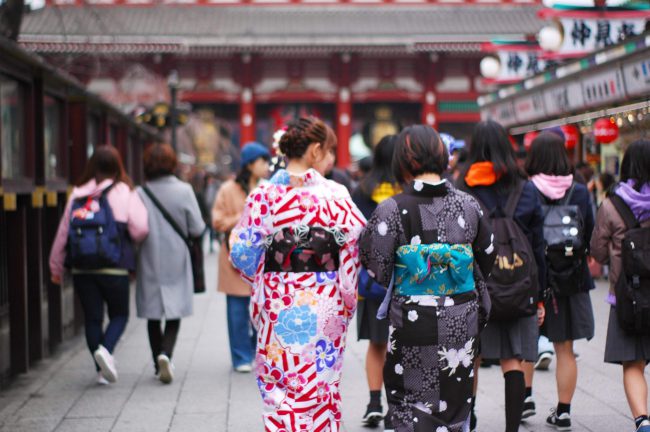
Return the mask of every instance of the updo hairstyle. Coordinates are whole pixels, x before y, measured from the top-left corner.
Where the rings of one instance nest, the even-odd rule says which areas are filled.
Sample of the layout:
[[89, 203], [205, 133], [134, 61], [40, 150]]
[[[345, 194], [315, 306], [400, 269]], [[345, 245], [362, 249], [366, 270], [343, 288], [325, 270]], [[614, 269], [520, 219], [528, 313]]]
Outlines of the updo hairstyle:
[[304, 117], [288, 123], [286, 132], [282, 135], [279, 144], [280, 151], [289, 159], [298, 159], [302, 157], [312, 143], [321, 143], [325, 149], [336, 144], [336, 140], [331, 138], [335, 136], [332, 130], [321, 120], [314, 117]]

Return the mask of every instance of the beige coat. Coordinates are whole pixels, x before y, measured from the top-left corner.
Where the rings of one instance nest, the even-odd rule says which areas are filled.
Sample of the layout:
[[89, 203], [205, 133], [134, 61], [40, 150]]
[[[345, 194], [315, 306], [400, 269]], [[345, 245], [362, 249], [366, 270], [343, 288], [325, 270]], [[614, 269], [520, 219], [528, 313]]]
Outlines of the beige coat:
[[233, 296], [243, 297], [251, 295], [251, 287], [241, 279], [239, 275], [232, 266], [229, 259], [228, 236], [239, 220], [244, 210], [246, 198], [246, 194], [239, 185], [233, 180], [229, 180], [221, 186], [216, 197], [212, 210], [212, 224], [215, 230], [222, 233], [226, 233], [226, 239], [221, 246], [218, 259], [218, 291]]
[[[600, 264], [609, 264], [610, 268], [609, 271], [610, 293], [614, 294], [616, 284], [622, 272], [622, 266], [621, 247], [624, 236], [627, 230], [624, 221], [609, 198], [606, 198], [603, 202], [598, 211], [595, 224], [595, 228], [592, 235], [590, 253]], [[642, 226], [650, 226], [650, 221], [645, 221]]]

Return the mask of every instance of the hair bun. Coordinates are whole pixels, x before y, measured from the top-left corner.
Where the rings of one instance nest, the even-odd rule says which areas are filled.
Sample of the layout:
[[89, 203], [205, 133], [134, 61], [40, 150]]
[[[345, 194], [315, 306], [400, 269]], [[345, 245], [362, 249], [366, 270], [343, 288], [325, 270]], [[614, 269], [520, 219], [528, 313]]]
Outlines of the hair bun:
[[289, 159], [301, 158], [305, 153], [310, 144], [317, 142], [325, 143], [327, 131], [327, 128], [322, 121], [313, 117], [305, 117], [292, 121], [287, 125], [287, 129], [281, 138], [279, 144], [280, 151]]

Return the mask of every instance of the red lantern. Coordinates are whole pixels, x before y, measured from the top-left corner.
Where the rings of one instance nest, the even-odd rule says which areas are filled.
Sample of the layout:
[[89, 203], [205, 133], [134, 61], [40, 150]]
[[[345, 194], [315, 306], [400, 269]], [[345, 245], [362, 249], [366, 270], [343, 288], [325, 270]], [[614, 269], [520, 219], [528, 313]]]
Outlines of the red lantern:
[[526, 151], [529, 151], [531, 148], [533, 140], [538, 136], [540, 132], [538, 131], [529, 131], [531, 132], [527, 132], [524, 136], [524, 147]]
[[607, 144], [611, 143], [617, 139], [619, 135], [619, 129], [616, 123], [613, 119], [607, 118], [601, 118], [594, 123], [594, 136], [596, 141], [603, 144]]
[[564, 125], [560, 127], [565, 137], [565, 145], [566, 149], [570, 151], [574, 149], [579, 141], [579, 129], [574, 125], [570, 124], [568, 125]]

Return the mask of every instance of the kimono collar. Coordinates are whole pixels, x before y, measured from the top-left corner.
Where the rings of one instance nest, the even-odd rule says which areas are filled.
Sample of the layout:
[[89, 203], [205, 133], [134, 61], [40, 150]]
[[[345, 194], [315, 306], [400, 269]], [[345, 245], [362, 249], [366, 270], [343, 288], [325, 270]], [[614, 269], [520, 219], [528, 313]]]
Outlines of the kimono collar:
[[434, 184], [426, 182], [419, 180], [414, 180], [408, 185], [404, 188], [404, 192], [411, 195], [423, 196], [432, 197], [438, 197], [447, 195], [451, 186], [448, 181], [444, 180], [438, 183]]
[[302, 173], [296, 173], [290, 172], [285, 169], [281, 169], [276, 172], [270, 180], [270, 183], [277, 185], [282, 185], [294, 187], [300, 187], [316, 185], [324, 182], [325, 178], [313, 168], [311, 168]]

